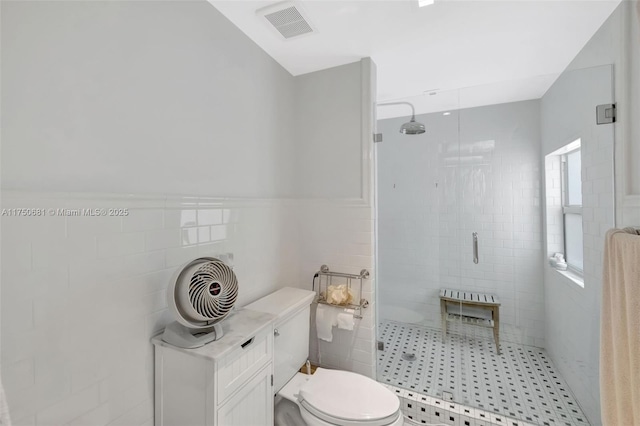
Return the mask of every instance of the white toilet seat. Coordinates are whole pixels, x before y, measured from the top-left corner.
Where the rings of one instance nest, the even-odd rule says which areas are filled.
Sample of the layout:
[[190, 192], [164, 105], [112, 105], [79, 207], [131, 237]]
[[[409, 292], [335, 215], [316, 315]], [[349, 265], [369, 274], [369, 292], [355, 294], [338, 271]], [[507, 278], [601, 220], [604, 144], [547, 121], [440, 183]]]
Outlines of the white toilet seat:
[[337, 425], [344, 426], [390, 426], [401, 425], [402, 422], [398, 423], [398, 420], [401, 419], [402, 415], [399, 411], [385, 418], [372, 420], [353, 420], [338, 418], [332, 416], [315, 409], [304, 402], [299, 403], [300, 413], [302, 417], [308, 425], [317, 426], [333, 426]]
[[302, 417], [308, 425], [319, 426], [398, 426], [403, 424], [403, 418], [400, 409], [400, 402], [397, 396], [379, 383], [367, 377], [351, 372], [318, 368], [313, 376], [309, 376], [299, 373], [288, 383], [277, 394], [294, 402], [298, 405]]

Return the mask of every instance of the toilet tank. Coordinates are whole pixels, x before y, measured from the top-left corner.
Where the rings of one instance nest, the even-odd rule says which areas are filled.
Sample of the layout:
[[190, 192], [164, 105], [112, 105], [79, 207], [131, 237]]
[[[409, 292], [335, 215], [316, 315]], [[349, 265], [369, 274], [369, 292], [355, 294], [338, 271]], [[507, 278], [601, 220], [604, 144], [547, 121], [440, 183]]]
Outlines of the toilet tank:
[[296, 373], [308, 358], [309, 352], [310, 306], [315, 296], [315, 292], [296, 288], [286, 287], [268, 295], [246, 306], [245, 309], [273, 314], [277, 316], [274, 327], [274, 393], [278, 392]]

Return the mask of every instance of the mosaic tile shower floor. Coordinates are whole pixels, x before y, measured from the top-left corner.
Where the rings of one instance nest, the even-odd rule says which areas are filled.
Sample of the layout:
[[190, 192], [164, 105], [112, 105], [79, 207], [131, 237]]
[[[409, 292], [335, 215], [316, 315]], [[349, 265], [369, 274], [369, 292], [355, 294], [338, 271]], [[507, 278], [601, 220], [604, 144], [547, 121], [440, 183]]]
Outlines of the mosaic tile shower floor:
[[[544, 349], [507, 342], [501, 342], [502, 355], [497, 355], [494, 343], [489, 333], [484, 335], [474, 327], [459, 325], [450, 328], [445, 343], [441, 342], [441, 330], [383, 320], [379, 325], [379, 337], [384, 343], [384, 351], [378, 351], [378, 380], [383, 383], [441, 398], [443, 391], [452, 393], [454, 401], [491, 412], [542, 425], [589, 425], [587, 420], [564, 380], [556, 371]], [[401, 356], [405, 353], [415, 353], [415, 361], [407, 361]]]

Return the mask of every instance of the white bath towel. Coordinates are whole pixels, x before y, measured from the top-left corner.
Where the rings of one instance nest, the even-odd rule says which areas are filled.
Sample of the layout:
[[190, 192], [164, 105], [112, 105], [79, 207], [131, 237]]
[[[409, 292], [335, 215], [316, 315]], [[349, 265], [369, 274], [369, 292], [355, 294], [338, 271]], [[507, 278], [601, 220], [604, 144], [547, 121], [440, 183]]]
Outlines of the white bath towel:
[[318, 303], [316, 311], [316, 327], [318, 339], [320, 339], [331, 343], [333, 338], [332, 331], [333, 326], [337, 325], [337, 318], [338, 310], [331, 306], [325, 305]]
[[0, 426], [11, 426], [11, 422], [10, 418], [8, 405], [6, 400], [6, 396], [2, 384], [0, 377]]
[[640, 425], [640, 238], [633, 229], [618, 230], [613, 228], [606, 234], [604, 261], [601, 325], [600, 360], [600, 387], [602, 418], [603, 425], [619, 426], [626, 425]]

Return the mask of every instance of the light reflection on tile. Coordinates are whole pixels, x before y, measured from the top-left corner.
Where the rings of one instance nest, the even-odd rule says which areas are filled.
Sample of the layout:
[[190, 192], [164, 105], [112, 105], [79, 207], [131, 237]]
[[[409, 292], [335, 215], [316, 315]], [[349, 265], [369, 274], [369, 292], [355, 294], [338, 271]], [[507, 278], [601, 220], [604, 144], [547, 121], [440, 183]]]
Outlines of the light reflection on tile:
[[181, 233], [182, 235], [182, 245], [185, 246], [197, 244], [198, 240], [198, 232], [197, 228], [183, 228]]

